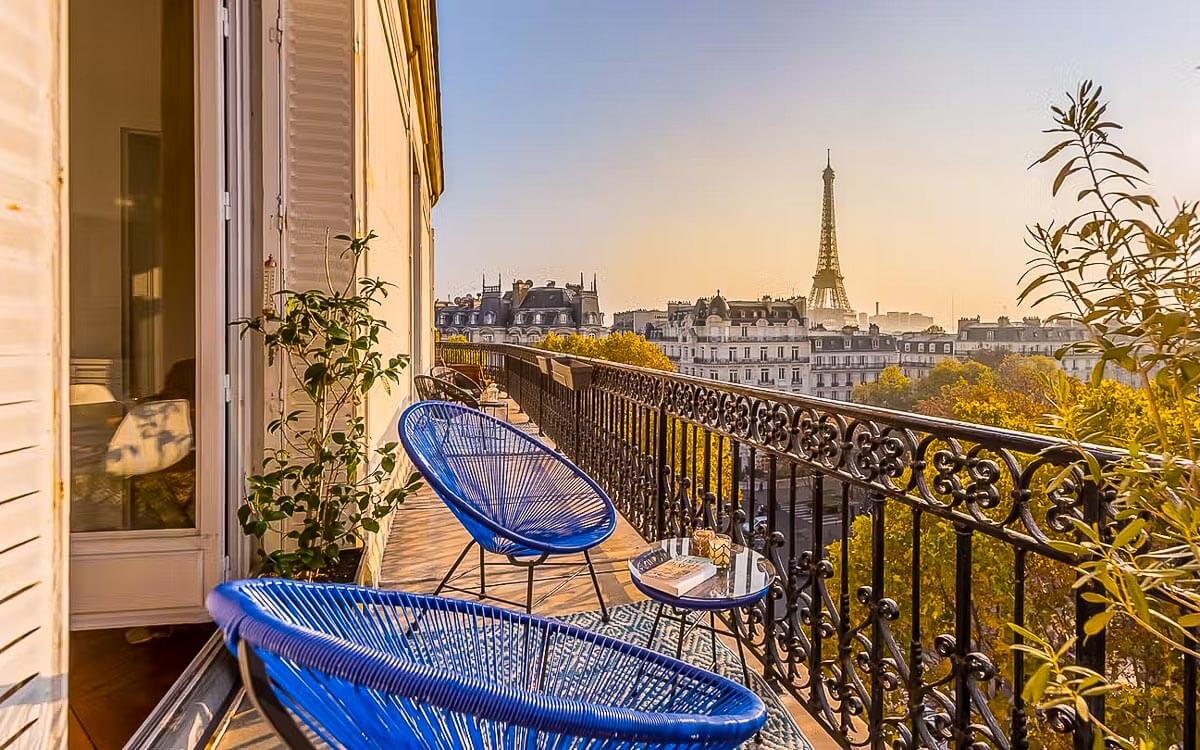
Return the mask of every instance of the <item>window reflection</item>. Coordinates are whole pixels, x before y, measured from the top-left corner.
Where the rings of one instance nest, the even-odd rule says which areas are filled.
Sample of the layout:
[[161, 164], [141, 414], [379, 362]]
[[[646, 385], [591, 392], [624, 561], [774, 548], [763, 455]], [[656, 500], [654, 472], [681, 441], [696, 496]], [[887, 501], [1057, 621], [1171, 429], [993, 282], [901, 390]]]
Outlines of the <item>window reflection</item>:
[[73, 3], [69, 10], [70, 142], [71, 342], [71, 523], [73, 531], [195, 527], [195, 247], [192, 6], [175, 0], [113, 0], [106, 3]]

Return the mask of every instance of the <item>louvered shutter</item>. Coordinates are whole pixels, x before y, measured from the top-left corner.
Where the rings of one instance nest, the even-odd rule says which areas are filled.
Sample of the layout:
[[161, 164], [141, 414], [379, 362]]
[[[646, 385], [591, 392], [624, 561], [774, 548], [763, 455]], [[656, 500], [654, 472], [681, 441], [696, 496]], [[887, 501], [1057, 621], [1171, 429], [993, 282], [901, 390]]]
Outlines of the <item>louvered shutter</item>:
[[58, 72], [60, 51], [59, 4], [50, 0], [0, 0], [0, 111], [0, 748], [16, 750], [64, 746], [66, 686], [64, 592], [66, 557], [64, 526], [65, 509], [59, 483], [59, 405], [62, 393], [59, 283], [62, 258], [60, 224]]
[[[285, 261], [284, 269], [287, 286], [297, 291], [326, 286], [324, 245], [327, 231], [330, 236], [353, 233], [355, 212], [353, 202], [354, 163], [354, 88], [353, 84], [354, 6], [349, 0], [287, 0], [284, 19], [283, 48], [284, 91], [283, 110], [285, 141], [284, 147]], [[331, 270], [336, 282], [345, 283], [350, 272], [348, 264], [340, 262], [335, 251], [331, 256]], [[336, 251], [341, 243], [331, 239], [331, 247]]]
[[[281, 96], [279, 115], [282, 133], [280, 202], [283, 212], [282, 280], [287, 289], [298, 291], [327, 288], [325, 243], [329, 241], [329, 276], [337, 289], [345, 285], [354, 269], [338, 255], [343, 243], [332, 238], [340, 234], [353, 234], [355, 213], [354, 198], [354, 29], [355, 9], [352, 0], [287, 0], [282, 3], [280, 57]], [[279, 414], [311, 408], [289, 368], [277, 365], [267, 374], [268, 390], [282, 381], [278, 400], [272, 399], [271, 405], [280, 404]], [[298, 426], [307, 427], [312, 421], [302, 417]]]

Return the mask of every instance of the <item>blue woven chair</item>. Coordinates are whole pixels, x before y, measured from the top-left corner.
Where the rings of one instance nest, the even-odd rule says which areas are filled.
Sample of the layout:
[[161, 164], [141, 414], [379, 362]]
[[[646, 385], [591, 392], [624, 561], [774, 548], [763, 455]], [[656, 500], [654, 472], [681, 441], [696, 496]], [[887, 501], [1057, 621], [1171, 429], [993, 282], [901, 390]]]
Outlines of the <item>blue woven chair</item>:
[[208, 597], [208, 607], [238, 659], [249, 697], [288, 747], [311, 750], [315, 738], [338, 748], [673, 748], [734, 748], [758, 731], [766, 719], [760, 698], [734, 682], [663, 655], [569, 625], [473, 602], [343, 585], [260, 579], [220, 584]]
[[[472, 537], [433, 594], [447, 589], [475, 595], [533, 611], [534, 569], [539, 566], [570, 566], [578, 563], [546, 561], [552, 556], [583, 554], [605, 623], [609, 619], [589, 550], [606, 540], [616, 528], [615, 508], [605, 493], [579, 468], [541, 442], [506, 423], [474, 409], [441, 401], [422, 401], [409, 406], [400, 417], [399, 438], [420, 472]], [[486, 562], [484, 552], [505, 556], [509, 564], [527, 568], [526, 602], [521, 603], [488, 596], [486, 589], [486, 568], [495, 563]], [[451, 586], [452, 577], [474, 545], [479, 545], [480, 583], [478, 592]]]

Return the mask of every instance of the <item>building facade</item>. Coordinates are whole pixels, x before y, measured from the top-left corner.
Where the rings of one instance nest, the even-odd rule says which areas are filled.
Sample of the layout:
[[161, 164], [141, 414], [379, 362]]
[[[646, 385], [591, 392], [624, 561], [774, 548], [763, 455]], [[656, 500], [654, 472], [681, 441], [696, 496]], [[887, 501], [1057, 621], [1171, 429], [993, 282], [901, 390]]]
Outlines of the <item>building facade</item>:
[[554, 280], [537, 287], [529, 280], [515, 280], [509, 290], [502, 291], [501, 284], [491, 285], [484, 283], [482, 293], [437, 303], [435, 311], [437, 332], [444, 337], [463, 335], [471, 342], [533, 344], [551, 333], [563, 336], [573, 334], [595, 337], [609, 334], [599, 305], [597, 283], [594, 277], [589, 288], [585, 287], [581, 276], [579, 284], [558, 285]]
[[682, 374], [834, 399], [851, 401], [854, 384], [876, 381], [885, 367], [899, 363], [895, 336], [880, 333], [874, 325], [863, 332], [853, 325], [831, 330], [820, 325], [810, 326], [806, 314], [805, 297], [776, 300], [767, 295], [757, 300], [726, 300], [719, 292], [713, 298], [701, 298], [692, 304], [668, 303], [668, 323], [648, 338], [659, 346]]
[[[1088, 333], [1082, 325], [1064, 322], [1044, 324], [1039, 317], [1027, 316], [1016, 322], [1003, 315], [994, 322], [984, 322], [977, 316], [973, 318], [959, 318], [955, 346], [958, 356], [969, 357], [982, 350], [992, 350], [1021, 355], [1037, 355], [1054, 358], [1064, 372], [1082, 380], [1088, 379], [1099, 360], [1097, 353], [1069, 353], [1058, 361], [1057, 352], [1071, 343], [1084, 340]], [[1115, 370], [1108, 375], [1117, 378], [1121, 377]]]
[[[231, 335], [230, 320], [260, 314], [275, 291], [323, 287], [330, 235], [379, 233], [362, 271], [397, 285], [377, 314], [391, 325], [384, 347], [413, 356], [405, 380], [388, 394], [374, 392], [361, 407], [372, 441], [390, 441], [398, 412], [411, 397], [411, 377], [433, 361], [432, 206], [443, 190], [436, 15], [431, 0], [384, 4], [354, 0], [265, 0], [261, 3], [7, 0], [3, 24], [5, 37], [22, 41], [0, 49], [7, 159], [0, 160], [2, 246], [0, 422], [0, 627], [0, 747], [66, 748], [68, 659], [72, 631], [193, 623], [208, 619], [203, 600], [212, 585], [249, 574], [253, 553], [234, 519], [245, 492], [245, 475], [259, 466], [267, 421], [290, 400], [290, 380], [252, 341]], [[327, 266], [336, 279], [349, 279], [355, 271], [334, 257]]]
[[877, 381], [884, 368], [898, 364], [897, 340], [893, 335], [881, 333], [877, 326], [872, 325], [865, 331], [848, 325], [839, 331], [813, 330], [810, 337], [812, 356], [812, 375], [807, 392], [815, 396], [852, 402], [854, 385]]
[[913, 333], [902, 333], [897, 340], [899, 366], [903, 374], [912, 380], [918, 380], [926, 377], [937, 363], [945, 359], [958, 358], [957, 349], [958, 337], [935, 327], [925, 331]]
[[776, 301], [767, 295], [757, 300], [727, 300], [718, 292], [714, 297], [698, 299], [694, 304], [674, 303], [668, 304], [668, 321], [658, 334], [651, 338], [664, 352], [681, 373], [728, 382], [776, 388], [796, 392], [806, 392], [810, 364], [804, 297]]
[[890, 311], [882, 313], [877, 311], [874, 315], [859, 314], [860, 326], [864, 328], [870, 325], [877, 325], [881, 332], [895, 334], [924, 331], [935, 325], [934, 317], [917, 312]]
[[668, 311], [642, 308], [614, 313], [612, 330], [614, 333], [621, 332], [630, 332], [648, 336], [661, 329], [668, 322]]

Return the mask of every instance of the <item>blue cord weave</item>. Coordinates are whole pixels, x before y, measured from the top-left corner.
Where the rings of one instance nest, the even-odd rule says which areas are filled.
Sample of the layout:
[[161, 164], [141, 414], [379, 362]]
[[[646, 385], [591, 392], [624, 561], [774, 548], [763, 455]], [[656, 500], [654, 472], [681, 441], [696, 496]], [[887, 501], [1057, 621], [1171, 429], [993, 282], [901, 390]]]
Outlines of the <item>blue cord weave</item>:
[[208, 595], [208, 607], [232, 650], [244, 640], [263, 661], [277, 699], [328, 745], [349, 748], [735, 748], [759, 730], [765, 721], [765, 706], [757, 696], [734, 682], [660, 654], [567, 624], [476, 603], [345, 585], [304, 583], [279, 579], [258, 579], [221, 584]]
[[439, 401], [420, 401], [407, 408], [399, 419], [399, 436], [407, 452], [428, 483], [480, 545], [489, 552], [517, 556], [579, 553], [598, 545], [612, 534], [616, 525], [615, 507], [605, 493], [577, 466], [536, 439], [489, 415], [460, 405]]

